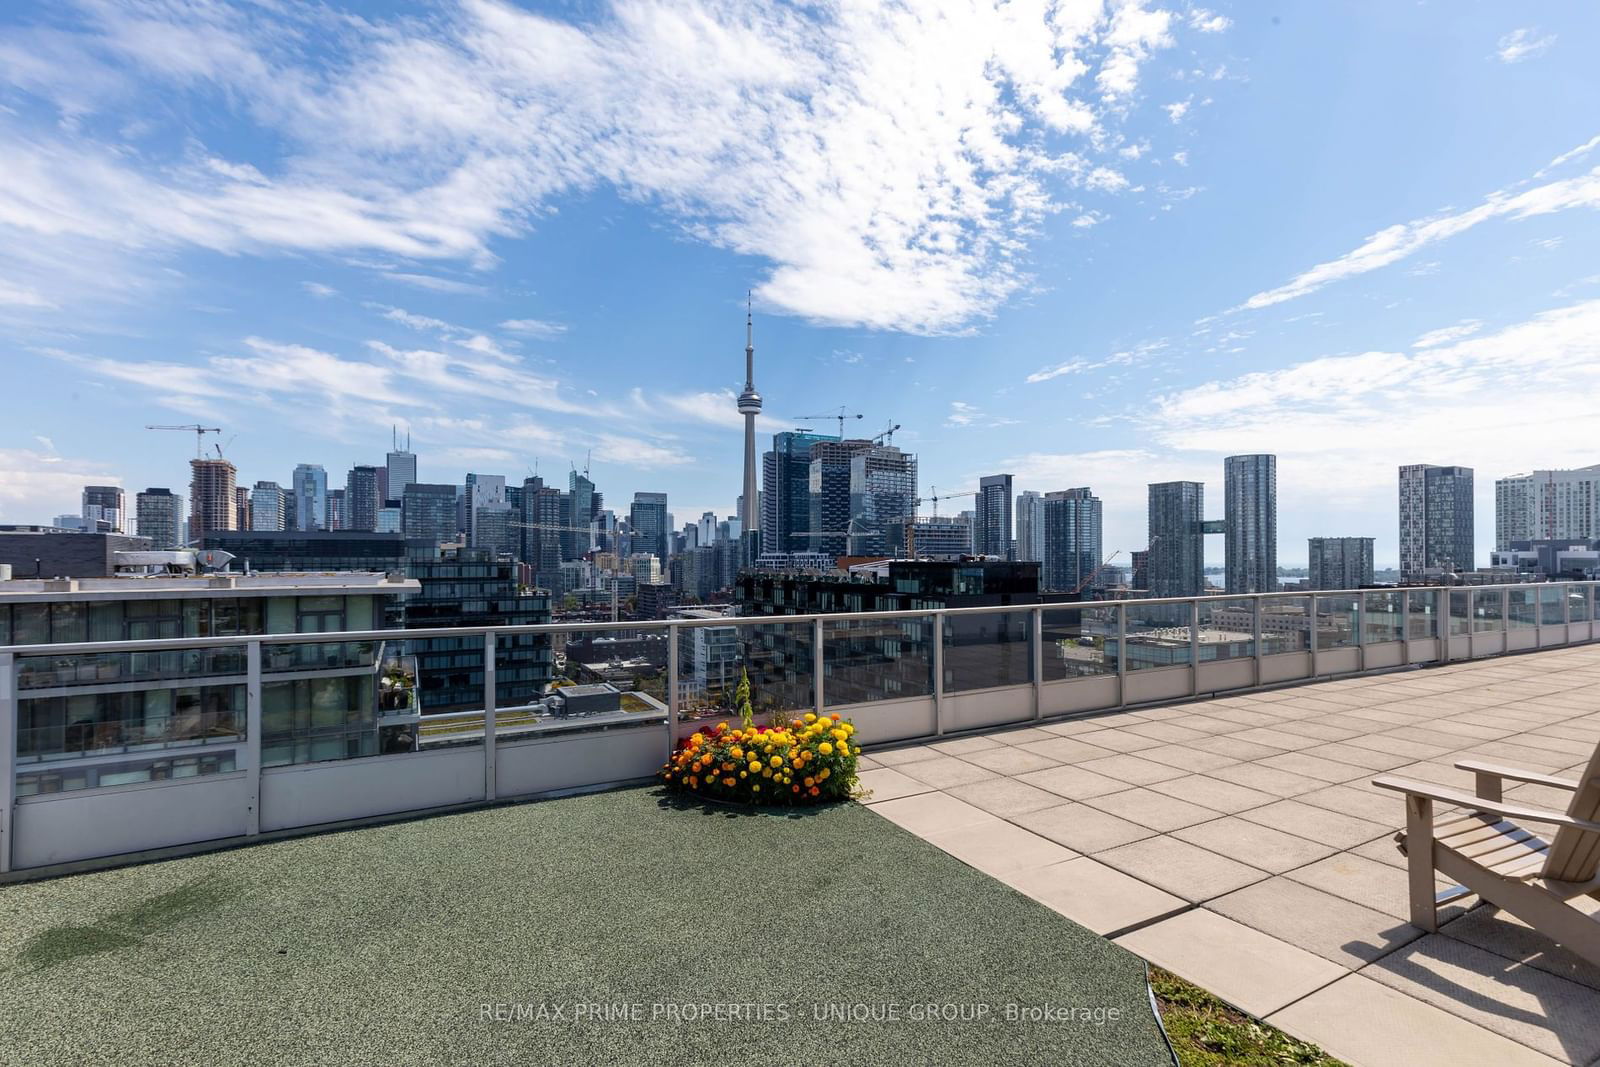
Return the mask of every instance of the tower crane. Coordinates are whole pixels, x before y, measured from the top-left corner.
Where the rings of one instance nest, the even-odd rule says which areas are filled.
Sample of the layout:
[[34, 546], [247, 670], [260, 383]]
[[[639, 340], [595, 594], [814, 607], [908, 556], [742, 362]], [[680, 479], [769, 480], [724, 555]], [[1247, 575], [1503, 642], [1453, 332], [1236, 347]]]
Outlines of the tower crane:
[[975, 496], [979, 495], [980, 490], [957, 491], [938, 495], [936, 486], [931, 486], [932, 494], [927, 498], [916, 498], [913, 503], [919, 506], [925, 502], [931, 502], [933, 509], [933, 517], [938, 518], [938, 504], [941, 499]]
[[901, 424], [896, 423], [892, 423], [883, 431], [873, 437], [872, 440], [875, 444], [879, 443], [888, 444], [892, 443], [892, 438], [894, 433], [901, 428]]
[[844, 440], [844, 423], [847, 418], [861, 419], [865, 417], [861, 413], [849, 411], [846, 405], [841, 405], [837, 410], [818, 414], [796, 417], [797, 421], [815, 421], [836, 420], [838, 424], [839, 439]]
[[1071, 591], [1071, 596], [1079, 593], [1093, 581], [1100, 571], [1106, 569], [1115, 558], [1123, 553], [1120, 549], [1111, 553], [1096, 567]]
[[221, 434], [221, 428], [201, 426], [197, 424], [177, 425], [154, 425], [148, 424], [144, 427], [149, 430], [187, 431], [196, 433], [196, 459], [203, 458], [203, 436], [207, 433]]

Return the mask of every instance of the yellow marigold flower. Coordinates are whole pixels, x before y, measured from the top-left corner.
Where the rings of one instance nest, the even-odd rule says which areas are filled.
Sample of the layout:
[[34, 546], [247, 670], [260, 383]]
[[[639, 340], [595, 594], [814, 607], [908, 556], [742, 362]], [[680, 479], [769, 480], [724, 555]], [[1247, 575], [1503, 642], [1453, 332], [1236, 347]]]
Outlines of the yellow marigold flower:
[[860, 755], [861, 751], [860, 747], [858, 746], [853, 749], [851, 754], [858, 756]]
[[760, 784], [756, 783], [751, 786], [753, 792], [760, 792], [761, 788]]
[[773, 775], [773, 771], [769, 768], [763, 769], [762, 774], [763, 778], [771, 778]]
[[803, 780], [803, 784], [808, 787], [814, 785], [816, 780], [813, 776], [806, 776]]
[[824, 741], [819, 746], [819, 752], [825, 756], [832, 754], [833, 750], [833, 747], [831, 743]]
[[824, 767], [817, 775], [818, 780], [825, 780], [831, 776], [831, 769]]
[[813, 721], [817, 718], [815, 714], [811, 712], [807, 712], [804, 716], [805, 721], [809, 723]]
[[776, 767], [781, 766], [782, 762], [783, 762], [781, 756], [774, 755], [770, 758], [769, 762], [772, 767]]
[[744, 770], [739, 771], [739, 778], [743, 779], [747, 777], [748, 772]]
[[736, 746], [731, 751], [731, 755], [736, 759], [742, 759], [744, 754], [741, 748]]

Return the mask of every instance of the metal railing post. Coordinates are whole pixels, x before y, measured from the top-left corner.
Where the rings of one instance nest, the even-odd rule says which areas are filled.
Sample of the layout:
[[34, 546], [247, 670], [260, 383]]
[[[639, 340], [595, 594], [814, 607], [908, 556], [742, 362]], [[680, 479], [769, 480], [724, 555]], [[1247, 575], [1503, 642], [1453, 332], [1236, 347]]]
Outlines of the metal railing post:
[[15, 759], [17, 744], [17, 697], [15, 660], [13, 653], [0, 654], [0, 873], [11, 872], [14, 850], [13, 844], [17, 819], [15, 812]]
[[485, 801], [494, 801], [497, 797], [496, 743], [497, 737], [497, 691], [496, 676], [497, 636], [494, 630], [484, 632], [484, 779]]
[[666, 702], [668, 707], [667, 726], [667, 750], [669, 759], [677, 747], [679, 730], [679, 627], [675, 624], [669, 624], [667, 657], [668, 661]]
[[1042, 623], [1043, 609], [1036, 606], [1030, 614], [1031, 628], [1031, 659], [1030, 668], [1032, 677], [1033, 699], [1033, 717], [1036, 722], [1043, 718], [1042, 686], [1043, 664], [1043, 632]]
[[1262, 610], [1266, 599], [1257, 593], [1252, 599], [1253, 613], [1253, 665], [1252, 688], [1259, 688], [1262, 683], [1264, 649], [1262, 643], [1263, 630], [1262, 621]]
[[1308, 635], [1309, 641], [1308, 648], [1310, 656], [1310, 672], [1309, 677], [1313, 679], [1319, 676], [1318, 649], [1318, 639], [1319, 621], [1317, 607], [1318, 597], [1313, 593], [1309, 598], [1310, 605], [1309, 610], [1310, 614]]
[[1126, 682], [1128, 661], [1126, 604], [1118, 604], [1116, 613], [1117, 629], [1117, 707], [1126, 707]]
[[1501, 613], [1500, 617], [1501, 645], [1500, 654], [1509, 652], [1509, 636], [1512, 628], [1509, 612], [1509, 588], [1503, 586], [1500, 591], [1500, 599]]
[[1358, 660], [1357, 673], [1364, 673], [1366, 669], [1366, 650], [1368, 625], [1367, 594], [1361, 591], [1357, 591], [1353, 598], [1355, 606], [1355, 624], [1357, 640]]
[[1439, 641], [1439, 660], [1442, 664], [1450, 662], [1451, 625], [1452, 626], [1451, 616], [1452, 606], [1449, 587], [1441, 587], [1437, 590], [1439, 597], [1439, 609], [1436, 619], [1436, 636]]
[[935, 716], [935, 736], [942, 736], [944, 732], [943, 715], [944, 675], [944, 615], [936, 611], [933, 615], [933, 693]]
[[1191, 684], [1191, 695], [1200, 695], [1199, 657], [1200, 645], [1199, 635], [1200, 625], [1200, 602], [1198, 598], [1189, 601], [1189, 621]]
[[247, 787], [246, 836], [254, 836], [260, 833], [262, 750], [262, 643], [258, 638], [246, 644], [246, 731], [244, 751], [247, 764]]
[[824, 623], [820, 617], [813, 621], [813, 692], [816, 714], [821, 717], [825, 714], [824, 669]]

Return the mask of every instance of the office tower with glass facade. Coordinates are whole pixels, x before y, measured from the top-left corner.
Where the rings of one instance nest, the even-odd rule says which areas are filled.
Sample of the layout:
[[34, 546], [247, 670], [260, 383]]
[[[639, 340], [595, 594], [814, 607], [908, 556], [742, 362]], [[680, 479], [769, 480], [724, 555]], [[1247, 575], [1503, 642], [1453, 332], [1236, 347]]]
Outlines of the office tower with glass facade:
[[570, 547], [563, 557], [568, 560], [581, 558], [595, 548], [593, 528], [596, 516], [598, 498], [594, 483], [586, 473], [581, 473], [574, 469], [569, 472], [570, 524], [574, 529], [568, 533]]
[[457, 534], [457, 487], [452, 484], [412, 483], [405, 488], [402, 498], [402, 530], [407, 538], [431, 541], [435, 545], [454, 542]]
[[127, 533], [127, 523], [125, 491], [119, 486], [84, 486], [81, 497], [81, 512], [87, 533]]
[[295, 530], [310, 531], [329, 529], [327, 510], [327, 477], [323, 466], [315, 464], [300, 464], [295, 467], [292, 478], [292, 492], [295, 499]]
[[1041, 568], [1041, 588], [1046, 591], [1083, 593], [1097, 588], [1102, 576], [1096, 572], [1102, 560], [1102, 501], [1086, 487], [1045, 493], [1041, 502], [1043, 525], [1043, 557]]
[[800, 431], [789, 431], [773, 434], [772, 449], [763, 454], [763, 486], [761, 494], [761, 545], [764, 553], [810, 552], [814, 550], [813, 539], [802, 536], [811, 530], [810, 469], [813, 446], [820, 441], [838, 443], [837, 437]]
[[269, 481], [258, 481], [251, 491], [250, 529], [254, 531], [273, 532], [287, 529], [286, 500], [287, 494], [277, 483]]
[[151, 540], [151, 547], [158, 550], [174, 549], [182, 546], [184, 540], [183, 499], [168, 488], [152, 487], [136, 495], [136, 535]]
[[1225, 512], [1226, 590], [1230, 593], [1251, 593], [1274, 592], [1278, 589], [1276, 551], [1276, 456], [1269, 454], [1228, 456], [1225, 460]]
[[1204, 536], [1203, 531], [1204, 483], [1189, 481], [1162, 482], [1148, 485], [1148, 541], [1146, 563], [1149, 592], [1156, 597], [1199, 596], [1204, 590]]
[[1042, 503], [1042, 495], [1035, 491], [1027, 490], [1017, 495], [1015, 502], [1015, 554], [1018, 561], [1042, 562], [1043, 557], [1043, 539], [1044, 533]]
[[1009, 473], [982, 477], [975, 503], [976, 524], [973, 533], [976, 554], [1006, 559], [1016, 558], [1013, 537], [1013, 478]]
[[1315, 537], [1308, 540], [1308, 576], [1309, 588], [1319, 590], [1335, 590], [1356, 589], [1372, 584], [1374, 579], [1374, 537]]
[[898, 555], [905, 550], [902, 538], [905, 520], [916, 516], [917, 461], [915, 456], [890, 445], [865, 442], [865, 446], [850, 456], [848, 554], [860, 556]]
[[409, 451], [409, 434], [408, 437], [408, 449], [387, 452], [385, 466], [386, 474], [385, 499], [402, 499], [406, 487], [417, 482], [417, 460], [415, 454]]
[[1473, 470], [1467, 467], [1416, 464], [1399, 467], [1399, 548], [1401, 576], [1403, 580], [1423, 577], [1428, 571], [1459, 572], [1475, 568]]
[[629, 523], [632, 534], [632, 553], [637, 554], [652, 554], [663, 560], [669, 557], [669, 535], [671, 528], [667, 508], [667, 493], [635, 492], [629, 515]]

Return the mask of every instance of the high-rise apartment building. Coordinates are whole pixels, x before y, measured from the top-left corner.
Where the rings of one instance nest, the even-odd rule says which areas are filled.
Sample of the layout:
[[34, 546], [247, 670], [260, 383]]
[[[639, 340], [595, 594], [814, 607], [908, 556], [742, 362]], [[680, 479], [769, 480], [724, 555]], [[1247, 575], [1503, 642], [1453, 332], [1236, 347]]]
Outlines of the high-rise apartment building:
[[275, 481], [258, 481], [250, 492], [250, 530], [260, 532], [282, 531], [288, 529], [286, 509], [287, 494]]
[[349, 522], [348, 501], [345, 489], [330, 489], [327, 494], [326, 501], [326, 507], [327, 529], [332, 530], [349, 530]]
[[475, 519], [477, 511], [481, 508], [497, 511], [510, 505], [504, 476], [469, 473], [465, 476], [464, 507], [464, 527], [469, 545], [477, 547], [478, 543], [475, 537]]
[[237, 521], [235, 487], [236, 468], [229, 460], [219, 459], [191, 459], [190, 507], [190, 539], [198, 543], [207, 533], [215, 531], [231, 531], [237, 529]]
[[1043, 558], [1043, 542], [1044, 534], [1042, 496], [1037, 491], [1027, 490], [1018, 495], [1015, 500], [1015, 558], [1019, 561], [1041, 562]]
[[1147, 567], [1149, 592], [1156, 597], [1200, 596], [1204, 589], [1204, 536], [1203, 532], [1204, 484], [1192, 481], [1163, 482], [1148, 485], [1148, 528]]
[[295, 467], [292, 478], [292, 492], [295, 499], [295, 529], [306, 531], [331, 529], [327, 512], [327, 477], [323, 466], [315, 464], [300, 464]]
[[850, 550], [848, 535], [856, 530], [851, 502], [851, 460], [857, 451], [870, 446], [869, 440], [817, 440], [810, 445], [808, 472], [808, 523], [803, 539], [809, 550], [835, 557], [847, 554]]
[[975, 554], [1008, 559], [1015, 558], [1013, 535], [1013, 478], [1009, 473], [982, 477], [975, 503], [976, 523], [974, 531]]
[[811, 528], [810, 471], [813, 445], [819, 442], [839, 443], [837, 437], [800, 431], [774, 433], [772, 450], [763, 454], [763, 487], [761, 493], [761, 544], [763, 553], [811, 552], [815, 549], [814, 539], [804, 536]]
[[1042, 499], [1043, 533], [1043, 558], [1041, 562], [1041, 588], [1048, 591], [1064, 592], [1087, 591], [1103, 584], [1097, 571], [1102, 560], [1102, 502], [1087, 487], [1045, 493]]
[[1509, 550], [1514, 542], [1563, 539], [1582, 540], [1600, 539], [1600, 464], [1582, 468], [1563, 470], [1540, 470], [1497, 479], [1495, 483], [1496, 513], [1495, 550]]
[[1278, 589], [1276, 551], [1276, 456], [1269, 454], [1228, 456], [1225, 460], [1225, 496], [1226, 590], [1230, 593], [1253, 593], [1274, 592]]
[[87, 532], [111, 533], [122, 534], [127, 532], [127, 523], [125, 491], [119, 486], [84, 486], [81, 499], [81, 512]]
[[383, 499], [380, 493], [380, 468], [368, 465], [357, 465], [351, 469], [347, 477], [345, 502], [347, 520], [345, 528], [360, 531], [375, 532], [377, 525], [377, 512], [383, 505]]
[[412, 483], [406, 486], [402, 498], [402, 528], [406, 538], [427, 540], [435, 544], [451, 543], [455, 541], [457, 532], [457, 487], [451, 484]]
[[576, 559], [585, 556], [595, 548], [594, 527], [598, 498], [594, 483], [586, 473], [581, 473], [574, 469], [569, 474], [570, 524], [574, 529], [570, 534], [570, 551], [565, 555], [565, 559]]
[[251, 506], [251, 494], [250, 489], [241, 485], [236, 485], [234, 490], [236, 529], [241, 530], [248, 530], [253, 528], [253, 520]]
[[904, 522], [916, 514], [917, 482], [917, 459], [892, 445], [866, 442], [866, 446], [850, 456], [848, 554], [861, 556], [894, 555], [903, 552]]
[[184, 539], [184, 521], [183, 498], [164, 487], [151, 487], [136, 495], [136, 536], [150, 539], [152, 548], [159, 550], [174, 549], [182, 546]]
[[629, 521], [632, 537], [632, 553], [637, 554], [653, 554], [661, 561], [669, 558], [669, 536], [672, 522], [667, 513], [667, 493], [636, 492], [629, 512]]
[[1335, 590], [1356, 589], [1372, 584], [1374, 579], [1374, 537], [1315, 537], [1308, 540], [1309, 588], [1317, 590]]
[[1399, 560], [1402, 580], [1421, 577], [1429, 570], [1458, 572], [1475, 568], [1473, 470], [1466, 467], [1417, 464], [1399, 467]]

